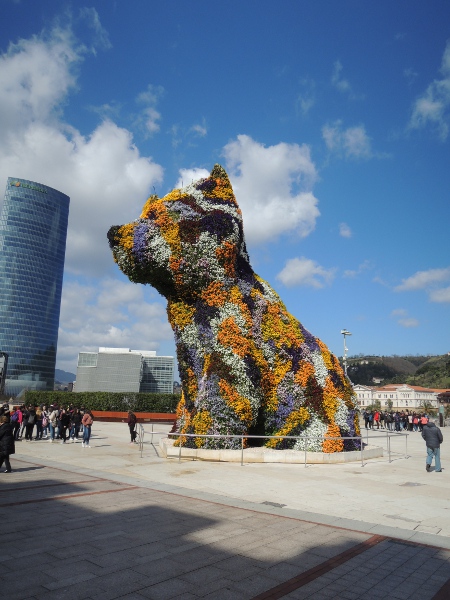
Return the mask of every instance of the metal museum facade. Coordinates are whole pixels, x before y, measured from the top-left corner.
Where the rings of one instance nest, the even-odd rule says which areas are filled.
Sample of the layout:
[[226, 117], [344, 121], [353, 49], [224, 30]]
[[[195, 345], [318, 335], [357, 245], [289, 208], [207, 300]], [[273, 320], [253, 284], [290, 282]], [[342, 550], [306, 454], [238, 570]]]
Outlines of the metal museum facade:
[[8, 366], [4, 393], [15, 396], [25, 389], [53, 389], [64, 264], [70, 197], [45, 185], [22, 179], [8, 178], [3, 205], [0, 215], [0, 351], [8, 353]]

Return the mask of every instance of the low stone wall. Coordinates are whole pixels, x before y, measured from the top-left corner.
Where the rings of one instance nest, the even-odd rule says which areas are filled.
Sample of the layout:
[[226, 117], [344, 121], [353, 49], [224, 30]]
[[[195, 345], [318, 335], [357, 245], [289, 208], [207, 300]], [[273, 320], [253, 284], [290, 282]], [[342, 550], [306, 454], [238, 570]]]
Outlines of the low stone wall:
[[[176, 420], [176, 413], [166, 413], [140, 412], [135, 412], [138, 423], [159, 422], [172, 423]], [[97, 411], [93, 410], [92, 413], [95, 420], [106, 422], [117, 422], [126, 421], [128, 417], [128, 412], [112, 411]]]
[[[305, 452], [292, 450], [276, 450], [260, 447], [258, 448], [248, 448], [243, 450], [243, 462], [248, 463], [275, 463], [298, 464], [305, 464]], [[242, 450], [234, 450], [196, 449], [181, 447], [181, 457], [197, 460], [220, 462], [241, 462]], [[311, 452], [306, 452], [306, 462], [310, 464], [328, 464], [354, 462], [361, 461], [361, 451], [352, 451], [350, 452], [331, 453]], [[166, 458], [178, 458], [180, 454], [180, 448], [173, 445], [175, 440], [161, 437], [159, 445], [163, 454]], [[383, 457], [383, 449], [375, 446], [365, 446], [363, 454], [364, 459]]]

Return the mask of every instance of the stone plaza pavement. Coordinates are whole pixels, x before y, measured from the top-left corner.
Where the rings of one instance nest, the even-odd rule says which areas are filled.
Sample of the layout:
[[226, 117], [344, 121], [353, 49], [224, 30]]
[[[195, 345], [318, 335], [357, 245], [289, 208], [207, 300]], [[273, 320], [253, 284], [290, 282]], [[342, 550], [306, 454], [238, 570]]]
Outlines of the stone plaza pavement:
[[[441, 449], [443, 473], [425, 472], [425, 445], [418, 432], [405, 438], [397, 436], [391, 440], [392, 463], [387, 457], [338, 465], [234, 464], [168, 460], [161, 457], [155, 433], [153, 446], [147, 432], [142, 459], [138, 446], [128, 444], [127, 424], [95, 422], [90, 448], [82, 448], [80, 443], [18, 442], [12, 460], [13, 474], [0, 473], [0, 594], [4, 599], [128, 599], [253, 599], [391, 599], [450, 600], [450, 436]], [[370, 444], [387, 444], [382, 432]], [[157, 432], [168, 432], [168, 426], [156, 425]]]

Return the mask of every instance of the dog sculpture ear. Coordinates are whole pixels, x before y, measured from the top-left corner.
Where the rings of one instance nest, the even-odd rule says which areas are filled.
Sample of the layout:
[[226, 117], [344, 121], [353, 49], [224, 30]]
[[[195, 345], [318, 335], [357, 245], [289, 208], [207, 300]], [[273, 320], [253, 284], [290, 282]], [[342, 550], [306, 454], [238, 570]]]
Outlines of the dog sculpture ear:
[[228, 183], [231, 186], [228, 175], [225, 170], [221, 165], [217, 164], [215, 164], [210, 174], [211, 178], [216, 179], [221, 179], [224, 183]]

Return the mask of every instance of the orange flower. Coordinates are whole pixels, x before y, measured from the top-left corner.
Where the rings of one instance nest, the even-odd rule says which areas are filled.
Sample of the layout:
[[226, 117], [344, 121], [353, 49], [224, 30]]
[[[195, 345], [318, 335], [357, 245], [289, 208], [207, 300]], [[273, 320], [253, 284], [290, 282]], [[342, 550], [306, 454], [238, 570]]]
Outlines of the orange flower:
[[236, 354], [242, 358], [249, 353], [250, 347], [250, 343], [249, 341], [236, 323], [234, 317], [229, 317], [220, 324], [217, 338], [219, 343], [226, 347], [230, 347], [233, 351]]
[[324, 439], [322, 450], [325, 454], [326, 453], [342, 452], [344, 448], [344, 443], [340, 436], [340, 430], [338, 426], [334, 424], [329, 424], [327, 431], [326, 436], [339, 439]]
[[233, 409], [237, 416], [249, 426], [252, 421], [253, 417], [251, 405], [249, 400], [239, 395], [235, 389], [224, 379], [219, 379], [219, 387], [223, 396], [227, 402]]
[[299, 366], [298, 370], [294, 378], [295, 383], [299, 384], [303, 388], [305, 388], [307, 384], [309, 378], [314, 375], [315, 372], [313, 364], [306, 361], [302, 361]]
[[216, 249], [216, 255], [218, 260], [223, 266], [225, 270], [226, 276], [231, 278], [235, 278], [235, 267], [236, 263], [237, 249], [236, 245], [229, 242], [225, 242]]
[[210, 306], [222, 306], [225, 302], [227, 297], [227, 293], [223, 285], [220, 281], [214, 281], [202, 292], [201, 296], [204, 301]]

